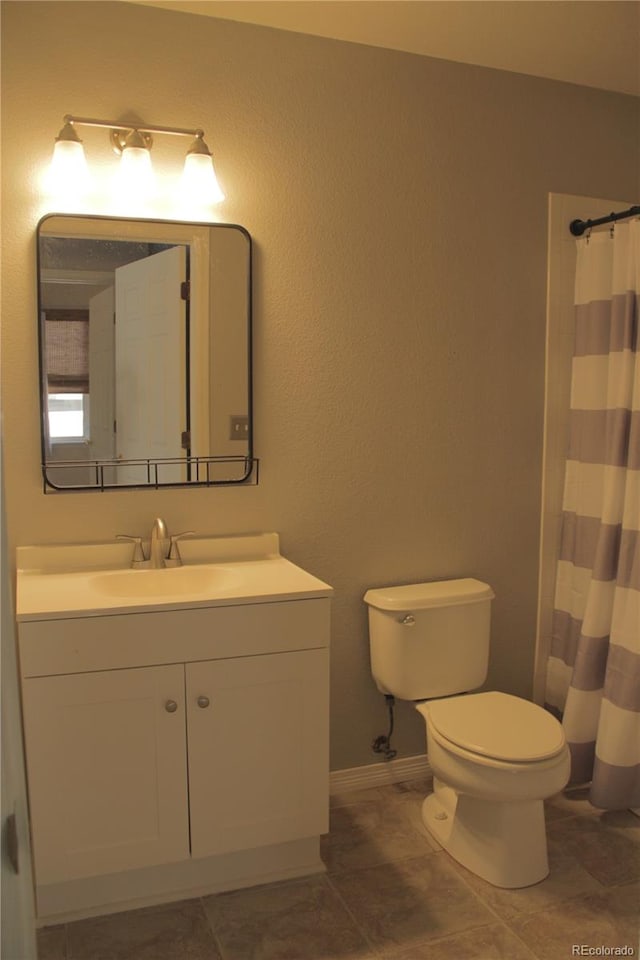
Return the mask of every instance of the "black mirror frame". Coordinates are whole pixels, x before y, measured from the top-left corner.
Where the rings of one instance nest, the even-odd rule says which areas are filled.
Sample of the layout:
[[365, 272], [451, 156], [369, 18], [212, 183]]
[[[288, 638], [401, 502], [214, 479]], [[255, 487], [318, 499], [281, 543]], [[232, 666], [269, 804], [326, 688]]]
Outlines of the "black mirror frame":
[[[198, 487], [252, 485], [258, 484], [259, 464], [253, 453], [253, 248], [252, 238], [247, 229], [239, 224], [168, 220], [152, 218], [129, 218], [87, 214], [50, 212], [41, 217], [36, 226], [36, 265], [39, 391], [40, 403], [41, 467], [44, 492], [70, 493], [74, 492], [113, 491], [132, 489], [181, 488], [191, 489]], [[92, 484], [56, 484], [48, 474], [48, 470], [70, 466], [70, 462], [60, 461], [54, 465], [47, 461], [46, 423], [47, 409], [45, 390], [44, 348], [42, 331], [41, 263], [40, 237], [43, 224], [54, 217], [75, 217], [106, 222], [120, 222], [127, 219], [142, 223], [200, 227], [207, 226], [234, 229], [243, 233], [248, 242], [247, 301], [247, 409], [248, 413], [247, 452], [245, 456], [223, 456], [189, 457], [179, 461], [188, 463], [196, 472], [196, 480], [169, 482], [158, 480], [158, 466], [176, 464], [176, 460], [152, 460], [148, 458], [125, 461], [130, 464], [146, 466], [148, 479], [145, 483], [114, 484], [104, 482], [104, 470], [125, 462], [109, 460], [89, 460], [85, 463], [94, 469], [96, 482]], [[221, 480], [209, 478], [209, 469], [226, 463], [240, 465], [243, 471], [241, 477]]]

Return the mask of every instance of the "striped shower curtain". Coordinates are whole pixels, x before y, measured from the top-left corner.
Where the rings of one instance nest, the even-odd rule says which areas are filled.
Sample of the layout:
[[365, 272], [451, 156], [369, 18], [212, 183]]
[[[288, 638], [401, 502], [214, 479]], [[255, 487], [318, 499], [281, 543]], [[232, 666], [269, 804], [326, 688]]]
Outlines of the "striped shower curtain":
[[551, 648], [547, 672], [546, 706], [561, 718], [572, 756], [572, 783], [590, 783], [591, 803], [604, 809], [640, 808], [640, 376], [638, 323], [640, 292], [640, 219], [616, 224], [615, 229], [578, 240], [575, 297], [575, 344], [572, 371], [570, 422], [563, 505], [563, 522], [556, 583]]

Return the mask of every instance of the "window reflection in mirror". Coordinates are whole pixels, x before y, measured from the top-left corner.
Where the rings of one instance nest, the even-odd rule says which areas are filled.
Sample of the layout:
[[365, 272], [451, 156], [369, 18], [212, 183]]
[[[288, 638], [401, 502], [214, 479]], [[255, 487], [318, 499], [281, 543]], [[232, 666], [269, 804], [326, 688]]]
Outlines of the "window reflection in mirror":
[[242, 482], [251, 472], [251, 245], [249, 236], [242, 227], [54, 215], [43, 219], [38, 230], [39, 318], [44, 471], [49, 485], [63, 488], [229, 482]]
[[70, 392], [60, 393], [51, 392], [51, 386], [49, 385], [47, 408], [47, 422], [50, 444], [55, 444], [67, 440], [81, 440], [88, 443], [91, 439], [88, 413], [89, 405], [89, 393], [74, 393]]

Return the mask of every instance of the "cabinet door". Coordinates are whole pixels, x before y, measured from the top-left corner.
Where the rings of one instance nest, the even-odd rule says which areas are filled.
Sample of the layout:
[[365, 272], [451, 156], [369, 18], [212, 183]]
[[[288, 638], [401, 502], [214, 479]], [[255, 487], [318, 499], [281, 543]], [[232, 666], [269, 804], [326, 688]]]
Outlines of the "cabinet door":
[[31, 816], [37, 884], [44, 884], [185, 859], [189, 854], [184, 704], [184, 669], [182, 665], [163, 666], [28, 679], [23, 686], [25, 731]]
[[307, 651], [194, 663], [186, 665], [187, 713], [192, 856], [200, 857], [320, 835], [328, 829], [328, 650]]

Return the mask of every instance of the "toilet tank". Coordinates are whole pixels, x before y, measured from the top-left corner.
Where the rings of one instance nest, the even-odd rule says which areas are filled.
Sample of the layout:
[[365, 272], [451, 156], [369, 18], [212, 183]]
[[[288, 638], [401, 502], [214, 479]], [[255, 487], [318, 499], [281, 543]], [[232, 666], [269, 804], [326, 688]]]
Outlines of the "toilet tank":
[[380, 691], [405, 700], [428, 699], [466, 692], [480, 687], [486, 678], [488, 667], [490, 627], [490, 607], [494, 594], [489, 584], [470, 578], [369, 589], [363, 598], [368, 605], [371, 666], [373, 677]]

